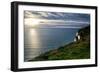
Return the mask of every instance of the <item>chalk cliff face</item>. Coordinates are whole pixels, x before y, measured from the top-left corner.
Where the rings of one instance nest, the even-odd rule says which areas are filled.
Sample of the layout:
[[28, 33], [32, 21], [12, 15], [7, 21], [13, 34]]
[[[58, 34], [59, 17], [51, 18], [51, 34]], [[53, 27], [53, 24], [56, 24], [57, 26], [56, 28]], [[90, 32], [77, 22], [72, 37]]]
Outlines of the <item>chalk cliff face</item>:
[[75, 38], [74, 37], [74, 42], [76, 42], [81, 39], [81, 37], [77, 31]]
[[[86, 27], [82, 29], [79, 30], [76, 34], [75, 39], [74, 37], [74, 42], [76, 42], [80, 40], [85, 40], [86, 38], [85, 39], [86, 35], [90, 35], [90, 26], [89, 26], [87, 27]], [[89, 36], [88, 37], [89, 39]]]
[[86, 27], [81, 29], [76, 33], [76, 37], [74, 38], [78, 41], [74, 42], [72, 42], [68, 44], [67, 44], [64, 46], [62, 46], [56, 49], [45, 53], [40, 55], [40, 56], [37, 57], [31, 60], [28, 61], [39, 61], [54, 60], [64, 60], [79, 59], [89, 59], [90, 57], [90, 26], [88, 26]]

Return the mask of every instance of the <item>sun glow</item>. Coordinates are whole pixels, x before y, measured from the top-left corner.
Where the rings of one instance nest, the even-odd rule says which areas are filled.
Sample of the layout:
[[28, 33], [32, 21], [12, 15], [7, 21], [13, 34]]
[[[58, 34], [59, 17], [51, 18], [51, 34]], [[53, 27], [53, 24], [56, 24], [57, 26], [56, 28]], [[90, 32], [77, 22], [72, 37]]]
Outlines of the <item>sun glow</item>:
[[41, 20], [31, 18], [27, 18], [26, 20], [25, 18], [25, 25], [32, 26], [34, 26], [39, 25], [40, 21]]
[[30, 18], [26, 18], [25, 21], [25, 25], [32, 26], [37, 26], [41, 24], [41, 22], [48, 22], [48, 20], [44, 19], [38, 19]]

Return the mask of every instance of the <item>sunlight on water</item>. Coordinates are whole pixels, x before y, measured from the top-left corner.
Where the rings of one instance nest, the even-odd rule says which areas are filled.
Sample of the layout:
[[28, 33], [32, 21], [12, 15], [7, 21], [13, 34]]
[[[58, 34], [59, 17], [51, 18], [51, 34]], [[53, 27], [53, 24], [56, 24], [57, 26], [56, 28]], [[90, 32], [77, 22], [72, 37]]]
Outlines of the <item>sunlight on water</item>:
[[25, 37], [25, 44], [24, 42], [25, 46], [25, 55], [24, 53], [25, 57], [25, 61], [30, 60], [28, 59], [34, 58], [34, 57], [39, 55], [41, 51], [40, 44], [41, 46], [38, 34], [36, 30], [37, 29], [29, 29], [28, 28], [27, 33]]
[[39, 39], [37, 31], [34, 29], [30, 29], [29, 33], [30, 35], [30, 47], [33, 48], [33, 47], [38, 48], [40, 44], [39, 41]]

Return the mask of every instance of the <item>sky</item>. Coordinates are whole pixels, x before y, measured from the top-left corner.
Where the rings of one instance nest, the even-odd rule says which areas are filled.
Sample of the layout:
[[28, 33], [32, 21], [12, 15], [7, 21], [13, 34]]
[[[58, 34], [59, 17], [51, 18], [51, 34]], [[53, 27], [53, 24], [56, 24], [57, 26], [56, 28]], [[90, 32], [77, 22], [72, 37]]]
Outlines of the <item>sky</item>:
[[81, 28], [89, 25], [90, 23], [90, 14], [75, 13], [69, 13], [65, 12], [67, 13], [61, 12], [49, 12], [35, 11], [24, 11], [24, 13], [25, 25], [30, 26], [28, 27], [41, 28]]

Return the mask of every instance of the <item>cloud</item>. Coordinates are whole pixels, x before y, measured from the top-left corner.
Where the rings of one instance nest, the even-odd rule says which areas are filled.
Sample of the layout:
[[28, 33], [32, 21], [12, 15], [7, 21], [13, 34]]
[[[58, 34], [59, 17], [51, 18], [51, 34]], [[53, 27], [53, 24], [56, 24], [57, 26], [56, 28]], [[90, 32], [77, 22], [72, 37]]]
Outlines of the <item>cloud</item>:
[[45, 22], [44, 20], [41, 24], [40, 22], [39, 28], [79, 28], [84, 27], [89, 25], [89, 23], [87, 22], [83, 22], [75, 21], [71, 21], [57, 20], [48, 20]]
[[36, 18], [34, 19], [39, 18], [41, 17], [41, 15], [33, 13], [32, 11], [24, 11], [24, 17], [27, 18]]
[[[50, 22], [51, 23], [75, 23], [86, 24], [90, 24], [87, 22], [81, 21], [77, 21], [67, 20], [69, 21], [65, 20], [67, 21], [63, 20], [48, 20], [48, 24]], [[73, 25], [74, 25], [75, 24], [73, 24]]]
[[42, 17], [48, 17], [48, 13], [46, 12], [38, 12], [38, 14]]
[[85, 22], [90, 22], [90, 15], [88, 14], [72, 13], [68, 13], [60, 12], [49, 12], [35, 11], [25, 11], [25, 17], [28, 18], [35, 18], [36, 19], [37, 18], [42, 19], [46, 19], [51, 20], [49, 19], [56, 20], [67, 20], [80, 21], [85, 21], [83, 22], [87, 21]]
[[47, 28], [52, 27], [53, 28], [54, 27], [58, 27], [59, 29], [59, 27], [63, 28], [74, 27], [72, 28], [77, 27], [78, 28], [83, 27], [90, 24], [90, 15], [88, 14], [72, 13], [68, 13], [60, 12], [48, 12], [34, 11], [27, 11], [23, 12], [25, 13], [25, 19], [26, 23], [25, 24], [29, 25], [29, 24], [33, 26], [34, 22], [36, 24], [40, 24], [37, 26], [42, 28], [45, 27], [49, 27]]

